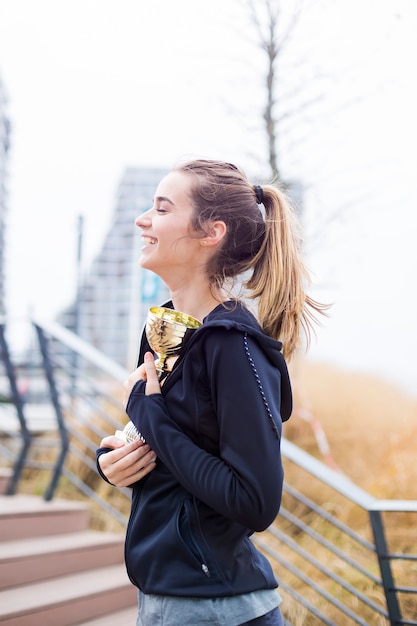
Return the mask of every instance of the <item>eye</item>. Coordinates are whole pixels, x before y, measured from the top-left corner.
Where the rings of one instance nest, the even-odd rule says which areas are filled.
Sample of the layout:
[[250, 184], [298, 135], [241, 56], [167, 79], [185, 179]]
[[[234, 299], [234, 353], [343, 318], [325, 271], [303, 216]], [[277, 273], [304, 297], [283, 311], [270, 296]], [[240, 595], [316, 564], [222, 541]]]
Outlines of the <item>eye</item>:
[[157, 213], [160, 214], [164, 214], [168, 213], [168, 210], [162, 206], [160, 206], [156, 208]]

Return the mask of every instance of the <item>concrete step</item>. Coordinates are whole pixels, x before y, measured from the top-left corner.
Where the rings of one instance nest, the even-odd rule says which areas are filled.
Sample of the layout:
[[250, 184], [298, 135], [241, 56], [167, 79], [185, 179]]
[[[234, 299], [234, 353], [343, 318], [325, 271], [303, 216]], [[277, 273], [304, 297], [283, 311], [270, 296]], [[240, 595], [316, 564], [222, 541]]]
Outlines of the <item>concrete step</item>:
[[0, 589], [8, 588], [79, 571], [116, 564], [123, 564], [123, 556], [124, 538], [122, 534], [88, 531], [24, 539], [0, 543]]
[[0, 495], [0, 537], [2, 541], [10, 541], [32, 537], [47, 536], [87, 530], [89, 521], [89, 511], [87, 505], [79, 502], [61, 500], [57, 499], [50, 502], [45, 501], [36, 496], [20, 495], [6, 496]]
[[108, 614], [108, 615], [99, 617], [95, 619], [80, 623], [76, 626], [135, 626], [137, 618], [137, 606], [117, 612]]
[[35, 626], [44, 624], [50, 626], [71, 626], [93, 619], [97, 620], [99, 616], [108, 617], [110, 613], [136, 606], [137, 598], [137, 591], [128, 579], [124, 565], [115, 565], [109, 567], [94, 569], [15, 588], [0, 591], [0, 622], [5, 626]]

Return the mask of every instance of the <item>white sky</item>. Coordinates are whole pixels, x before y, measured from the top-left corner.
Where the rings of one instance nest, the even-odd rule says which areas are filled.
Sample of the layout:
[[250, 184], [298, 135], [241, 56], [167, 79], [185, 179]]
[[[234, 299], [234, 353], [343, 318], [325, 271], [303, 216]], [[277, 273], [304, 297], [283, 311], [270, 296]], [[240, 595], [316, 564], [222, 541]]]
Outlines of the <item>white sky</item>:
[[[12, 124], [12, 151], [9, 165], [8, 286], [9, 310], [13, 316], [25, 315], [31, 310], [51, 317], [73, 300], [75, 281], [77, 215], [85, 215], [85, 265], [97, 252], [109, 222], [116, 188], [126, 165], [170, 167], [178, 158], [200, 156], [234, 161], [255, 177], [268, 175], [259, 109], [263, 102], [263, 56], [250, 40], [255, 38], [240, 0], [151, 0], [0, 0], [0, 74], [9, 95], [8, 111]], [[413, 0], [310, 0], [294, 41], [280, 64], [279, 95], [286, 99], [281, 111], [294, 113], [286, 123], [278, 146], [282, 171], [287, 178], [301, 180], [305, 188], [306, 253], [315, 281], [314, 296], [334, 302], [329, 319], [319, 331], [310, 355], [351, 368], [377, 373], [417, 393], [417, 371], [413, 358], [417, 351], [415, 274], [417, 269], [416, 233], [417, 165], [417, 96], [414, 89], [417, 53], [417, 2]], [[282, 0], [289, 15], [297, 0]]]

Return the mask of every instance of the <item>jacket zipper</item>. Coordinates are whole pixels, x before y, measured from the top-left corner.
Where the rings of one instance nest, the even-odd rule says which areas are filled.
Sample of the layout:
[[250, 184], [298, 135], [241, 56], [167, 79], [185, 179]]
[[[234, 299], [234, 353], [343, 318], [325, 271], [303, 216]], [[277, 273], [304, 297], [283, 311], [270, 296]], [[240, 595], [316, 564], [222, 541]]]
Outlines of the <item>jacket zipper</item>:
[[203, 563], [201, 566], [203, 573], [208, 577], [212, 576], [211, 575], [207, 565]]
[[[191, 544], [192, 544], [192, 548], [196, 557], [199, 559], [202, 572], [209, 578], [211, 577], [210, 571], [207, 565], [204, 561], [200, 548], [192, 532], [190, 527], [187, 532], [187, 537]], [[189, 505], [186, 504], [185, 506], [188, 511], [188, 517], [190, 520], [190, 514]]]
[[194, 537], [193, 537], [191, 531], [189, 537], [195, 551], [196, 555], [200, 556], [199, 557], [202, 572], [209, 578], [211, 577], [211, 574], [209, 569], [206, 563], [204, 563], [201, 552]]

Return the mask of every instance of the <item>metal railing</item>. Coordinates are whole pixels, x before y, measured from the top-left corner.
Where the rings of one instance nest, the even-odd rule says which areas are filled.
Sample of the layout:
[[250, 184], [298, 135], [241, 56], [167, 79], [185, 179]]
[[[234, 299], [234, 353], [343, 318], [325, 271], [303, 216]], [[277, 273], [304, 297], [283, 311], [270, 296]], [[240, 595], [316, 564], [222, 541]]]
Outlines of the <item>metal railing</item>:
[[[417, 521], [417, 501], [403, 500], [380, 500], [365, 492], [340, 473], [331, 469], [284, 438], [282, 442], [282, 453], [291, 477], [284, 486], [285, 496], [277, 521], [260, 537], [255, 537], [255, 542], [280, 565], [282, 588], [321, 623], [330, 624], [400, 624], [417, 624], [417, 543], [415, 530]], [[302, 490], [291, 484], [292, 478], [302, 485]], [[342, 520], [350, 518], [356, 521], [354, 525]], [[309, 492], [320, 495], [313, 500]], [[285, 568], [289, 575], [281, 574]], [[326, 617], [326, 613], [332, 615], [331, 619]], [[326, 610], [319, 608], [325, 604]]]
[[[282, 610], [291, 624], [338, 624], [399, 624], [417, 625], [417, 501], [382, 500], [375, 498], [351, 482], [347, 477], [324, 464], [284, 438], [281, 444], [286, 473], [283, 502], [278, 518], [265, 533], [253, 535], [253, 540], [268, 556], [277, 574], [285, 601]], [[130, 505], [130, 490], [110, 487], [98, 477], [95, 467], [95, 450], [101, 438], [121, 427], [127, 420], [120, 401], [122, 393], [121, 383], [126, 379], [128, 372], [60, 325], [34, 321], [37, 346], [36, 376], [43, 376], [56, 417], [54, 459], [46, 464], [49, 474], [43, 492], [45, 498], [68, 495], [70, 483], [92, 503], [99, 524], [106, 515], [122, 527], [126, 526]], [[8, 493], [15, 493], [25, 467], [45, 467], [44, 456], [35, 462], [29, 459], [29, 450], [43, 441], [42, 433], [32, 433], [25, 417], [25, 402], [19, 390], [18, 380], [21, 368], [14, 368], [6, 340], [4, 327], [0, 326], [0, 337], [4, 367], [3, 377], [9, 380], [11, 402], [15, 407], [22, 445], [20, 451], [14, 451], [14, 471]], [[10, 433], [2, 432], [0, 446], [10, 454]]]

